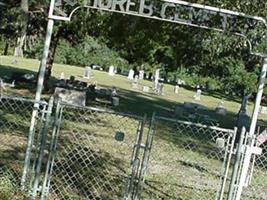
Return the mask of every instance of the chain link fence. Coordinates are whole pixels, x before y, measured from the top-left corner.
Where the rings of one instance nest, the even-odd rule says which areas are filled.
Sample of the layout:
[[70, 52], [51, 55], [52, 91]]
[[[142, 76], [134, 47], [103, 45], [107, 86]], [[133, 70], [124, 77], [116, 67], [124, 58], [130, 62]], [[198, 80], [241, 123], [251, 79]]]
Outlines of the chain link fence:
[[[54, 108], [46, 102], [41, 102], [34, 130], [32, 153], [30, 167], [26, 182], [26, 190], [21, 191], [21, 182], [30, 124], [35, 101], [26, 99], [2, 96], [0, 102], [0, 199], [26, 200], [36, 191], [36, 199], [65, 200], [87, 199], [98, 200], [105, 199], [114, 200], [120, 199], [135, 200], [140, 199], [149, 200], [166, 199], [170, 200], [175, 199], [191, 200], [198, 199], [215, 199], [222, 184], [224, 196], [227, 196], [235, 155], [233, 146], [236, 150], [235, 130], [231, 130], [156, 116], [153, 116], [151, 121], [147, 120], [145, 116], [137, 116], [94, 108], [77, 106], [58, 103]], [[262, 144], [263, 154], [255, 156], [253, 174], [250, 185], [243, 190], [242, 199], [256, 200], [265, 199], [267, 195], [267, 145]], [[221, 176], [228, 174], [228, 178]], [[150, 125], [145, 122], [150, 121]]]
[[262, 200], [267, 198], [267, 144], [266, 142], [259, 147], [262, 148], [262, 153], [263, 154], [259, 155], [252, 156], [252, 163], [250, 169], [251, 174], [249, 175], [250, 179], [248, 182], [248, 186], [243, 189], [242, 197], [241, 198], [245, 200]]
[[225, 159], [226, 154], [225, 149], [229, 149], [233, 145], [235, 132], [234, 130], [229, 130], [206, 126], [198, 124], [160, 117], [155, 117], [155, 123], [153, 137], [153, 141], [148, 166], [148, 170], [145, 179], [144, 191], [141, 199], [177, 199], [189, 200], [210, 199], [215, 199], [219, 188], [220, 178], [222, 170], [222, 164]]
[[[11, 199], [26, 199], [26, 192], [20, 191], [20, 186], [24, 162], [29, 130], [31, 120], [31, 116], [33, 109], [34, 101], [21, 98], [18, 98], [2, 96], [0, 99], [0, 166], [0, 200]], [[34, 127], [36, 128], [35, 132], [39, 132], [37, 131], [40, 130], [40, 122]], [[45, 102], [41, 102], [40, 109], [45, 109]], [[38, 133], [36, 134], [34, 143], [37, 144]], [[41, 112], [38, 118], [42, 118]], [[26, 183], [29, 184], [30, 180]], [[28, 180], [32, 178], [30, 176]]]
[[44, 185], [42, 197], [52, 200], [57, 200], [90, 199], [94, 200], [107, 199], [113, 200], [121, 199], [127, 195], [127, 186], [132, 181], [129, 181], [129, 176], [132, 172], [131, 165], [133, 162], [133, 150], [141, 135], [144, 118], [136, 116], [119, 113], [105, 111], [100, 109], [80, 107], [67, 105], [59, 105], [58, 126], [56, 127], [55, 136], [51, 144], [51, 152], [47, 167], [47, 173], [45, 178], [46, 182]]

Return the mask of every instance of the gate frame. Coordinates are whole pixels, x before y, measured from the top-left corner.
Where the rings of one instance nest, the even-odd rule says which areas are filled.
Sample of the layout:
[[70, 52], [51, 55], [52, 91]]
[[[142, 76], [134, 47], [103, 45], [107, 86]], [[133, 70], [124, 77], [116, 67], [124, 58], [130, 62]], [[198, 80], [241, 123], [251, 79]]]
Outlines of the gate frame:
[[54, 98], [52, 97], [49, 102], [47, 117], [41, 137], [39, 154], [37, 158], [37, 167], [35, 171], [33, 190], [31, 191], [31, 195], [34, 200], [37, 196], [37, 193], [40, 192], [41, 200], [46, 200], [49, 194], [50, 183], [51, 181], [58, 143], [60, 133], [61, 125], [63, 118], [64, 109], [67, 105], [67, 107], [79, 109], [80, 108], [101, 113], [114, 114], [125, 117], [129, 117], [138, 121], [138, 126], [136, 132], [135, 140], [133, 144], [133, 148], [131, 156], [131, 160], [129, 161], [130, 171], [132, 171], [128, 175], [127, 186], [124, 190], [122, 195], [123, 195], [125, 200], [133, 200], [138, 193], [139, 173], [142, 159], [139, 158], [140, 150], [144, 148], [144, 146], [142, 143], [144, 128], [147, 118], [147, 113], [142, 116], [125, 113], [115, 112], [97, 108], [91, 107], [85, 107], [72, 104], [65, 103], [61, 101], [61, 99], [56, 100], [56, 107], [55, 114], [52, 125], [52, 130], [51, 139], [49, 147], [49, 151], [47, 163], [45, 164], [45, 168], [44, 179], [40, 182], [40, 169], [42, 164], [45, 144], [46, 144], [46, 137], [51, 116], [51, 112], [54, 102]]
[[[47, 29], [45, 40], [42, 59], [39, 69], [39, 73], [36, 91], [34, 108], [32, 114], [31, 123], [27, 144], [26, 154], [24, 164], [25, 162], [24, 166], [21, 183], [23, 189], [29, 169], [31, 155], [32, 151], [34, 131], [36, 120], [38, 114], [39, 102], [41, 98], [44, 80], [45, 72], [51, 40], [52, 34], [53, 32], [54, 20], [60, 20], [67, 21], [65, 17], [65, 19], [60, 16], [56, 16], [53, 14], [55, 10], [55, 4], [56, 4], [55, 0], [51, 0], [50, 4], [48, 20]], [[247, 175], [248, 173], [250, 161], [253, 154], [250, 149], [254, 147], [255, 136], [255, 132], [257, 120], [264, 88], [267, 69], [267, 55], [262, 52], [255, 52], [257, 53], [250, 52], [253, 54], [263, 58], [263, 63], [257, 91], [257, 95], [255, 101], [249, 133], [249, 142], [244, 161], [244, 167], [242, 173], [243, 175]], [[259, 22], [263, 23], [265, 27], [267, 27], [267, 23], [265, 19], [261, 17], [253, 16], [243, 13], [204, 5], [196, 4], [178, 0], [164, 0], [160, 2], [167, 2], [179, 5], [184, 5], [188, 6], [192, 8], [196, 8], [205, 10], [209, 12], [216, 12], [220, 14], [231, 16], [239, 16], [237, 17], [252, 19]], [[174, 21], [160, 18], [147, 16], [130, 12], [121, 12], [114, 10], [110, 10], [93, 6], [87, 6], [85, 5], [76, 7], [71, 13], [71, 15], [78, 9], [82, 7], [92, 8], [102, 10], [120, 13], [164, 21], [190, 26], [222, 32], [227, 31], [223, 29], [217, 29], [207, 26], [202, 26], [191, 23], [186, 23], [182, 20]], [[75, 6], [77, 0], [64, 0], [68, 5]], [[243, 34], [233, 33], [239, 36], [244, 37], [247, 41], [251, 51], [251, 41], [246, 38]], [[142, 0], [143, 2], [146, 0]]]

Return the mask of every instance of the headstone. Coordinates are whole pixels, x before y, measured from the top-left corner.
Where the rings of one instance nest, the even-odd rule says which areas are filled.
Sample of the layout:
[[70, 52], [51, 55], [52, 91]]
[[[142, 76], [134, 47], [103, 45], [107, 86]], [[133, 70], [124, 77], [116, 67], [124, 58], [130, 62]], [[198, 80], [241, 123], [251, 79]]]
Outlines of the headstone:
[[155, 81], [154, 79], [155, 87], [157, 90], [158, 86], [160, 75], [160, 69], [157, 69], [155, 75]]
[[90, 79], [92, 75], [92, 68], [90, 67], [85, 67], [84, 74], [83, 78]]
[[119, 97], [112, 97], [112, 105], [115, 106], [119, 106]]
[[109, 72], [108, 73], [110, 76], [114, 76], [115, 72], [114, 74], [114, 66], [110, 66], [109, 68]]
[[144, 70], [140, 70], [139, 73], [139, 79], [142, 80], [144, 79]]
[[111, 93], [111, 97], [113, 97], [117, 96], [117, 92], [116, 87], [113, 87]]
[[150, 89], [148, 86], [143, 86], [143, 92], [144, 92], [148, 93]]
[[202, 93], [201, 89], [197, 89], [197, 91], [195, 95], [194, 94], [194, 99], [200, 101], [201, 99], [201, 93]]
[[134, 70], [132, 69], [131, 68], [128, 74], [128, 77], [127, 78], [132, 80], [133, 78], [134, 80]]
[[265, 106], [261, 106], [260, 109], [260, 114], [267, 114], [267, 107]]
[[68, 89], [56, 87], [55, 90], [54, 95], [57, 100], [61, 99], [61, 101], [65, 103], [77, 105], [81, 106], [85, 106], [86, 102], [86, 92], [84, 91], [79, 91]]
[[138, 83], [138, 75], [135, 75], [134, 79], [134, 83]]
[[179, 85], [175, 85], [177, 86], [174, 86], [174, 93], [177, 94], [179, 93]]
[[65, 78], [64, 72], [61, 72], [60, 76], [60, 80], [64, 80]]
[[137, 74], [134, 78], [134, 83], [133, 81], [132, 88], [134, 89], [138, 89], [138, 76]]
[[224, 102], [222, 99], [218, 104], [216, 108], [215, 107], [215, 112], [218, 114], [222, 115], [226, 115], [226, 110], [224, 106]]
[[159, 85], [159, 95], [164, 95], [164, 84], [162, 83], [160, 84]]

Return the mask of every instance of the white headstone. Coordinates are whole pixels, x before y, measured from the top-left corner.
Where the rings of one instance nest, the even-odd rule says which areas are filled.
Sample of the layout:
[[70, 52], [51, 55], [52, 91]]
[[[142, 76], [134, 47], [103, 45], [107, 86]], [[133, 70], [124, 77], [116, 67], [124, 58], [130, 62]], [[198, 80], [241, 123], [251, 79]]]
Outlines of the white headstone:
[[157, 69], [155, 75], [155, 87], [157, 88], [160, 76], [160, 69]]
[[144, 70], [140, 70], [139, 73], [139, 79], [143, 80], [144, 78]]
[[132, 69], [130, 69], [129, 73], [127, 78], [130, 79], [134, 79], [134, 70]]
[[143, 86], [143, 92], [144, 92], [148, 93], [150, 88], [147, 86]]
[[260, 109], [260, 114], [267, 114], [267, 107], [265, 106], [261, 106]]
[[201, 89], [197, 89], [197, 91], [195, 95], [194, 96], [195, 101], [196, 100], [200, 100], [201, 98], [201, 91], [202, 93]]
[[179, 86], [177, 84], [174, 88], [174, 93], [177, 94], [179, 93]]
[[115, 74], [114, 71], [114, 66], [110, 66], [109, 69], [108, 75], [109, 74], [111, 76], [113, 76]]
[[64, 72], [61, 72], [60, 76], [60, 80], [64, 80], [65, 78]]
[[85, 67], [84, 74], [83, 78], [90, 79], [92, 74], [92, 68], [90, 67]]

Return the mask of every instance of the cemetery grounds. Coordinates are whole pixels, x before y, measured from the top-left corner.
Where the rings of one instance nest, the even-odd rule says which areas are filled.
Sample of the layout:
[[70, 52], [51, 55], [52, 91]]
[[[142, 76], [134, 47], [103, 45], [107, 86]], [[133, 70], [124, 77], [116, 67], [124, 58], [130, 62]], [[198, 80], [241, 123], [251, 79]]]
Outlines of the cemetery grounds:
[[[64, 108], [63, 117], [53, 175], [51, 179], [51, 186], [49, 199], [120, 199], [127, 189], [128, 175], [132, 173], [130, 162], [136, 138], [136, 133], [140, 128], [140, 123], [143, 122], [143, 135], [140, 140], [142, 144], [147, 142], [150, 134], [151, 122], [150, 118], [145, 119], [144, 113], [151, 117], [153, 111], [157, 111], [158, 117], [154, 118], [154, 135], [144, 187], [144, 191], [141, 195], [142, 199], [214, 199], [220, 179], [221, 168], [224, 152], [214, 144], [217, 136], [228, 138], [229, 131], [235, 124], [235, 113], [238, 112], [240, 99], [236, 98], [225, 99], [225, 106], [229, 114], [226, 119], [222, 119], [211, 112], [221, 98], [220, 96], [204, 94], [200, 103], [208, 107], [211, 111], [201, 111], [216, 118], [225, 129], [211, 129], [205, 126], [197, 126], [183, 122], [172, 121], [173, 105], [182, 105], [182, 102], [191, 102], [195, 91], [182, 89], [177, 97], [173, 93], [173, 86], [165, 85], [165, 96], [159, 96], [152, 94], [145, 94], [132, 89], [128, 79], [119, 75], [109, 78], [106, 72], [94, 71], [94, 77], [92, 81], [97, 80], [100, 87], [117, 87], [119, 92], [122, 96], [121, 105], [117, 110], [110, 112], [101, 111], [88, 108], [75, 107], [66, 105]], [[1, 122], [0, 154], [1, 158], [0, 165], [0, 199], [27, 199], [27, 194], [20, 191], [20, 181], [25, 153], [28, 131], [32, 109], [32, 103], [12, 100], [3, 102], [0, 110]], [[244, 199], [264, 199], [266, 194], [267, 176], [267, 164], [266, 160], [259, 162], [255, 169], [255, 174], [252, 180], [254, 188], [245, 190]], [[14, 58], [2, 56], [0, 73], [7, 74], [14, 70], [28, 70], [35, 73], [38, 68], [38, 62], [34, 60], [19, 59], [17, 64], [10, 64]], [[58, 78], [64, 67], [65, 76], [74, 75], [81, 78], [83, 68], [69, 66], [55, 65], [53, 74], [54, 78]], [[31, 98], [35, 94], [27, 89], [11, 89], [6, 92], [11, 95]], [[124, 140], [113, 140], [119, 132], [126, 134]], [[48, 142], [45, 149], [45, 163], [49, 158], [48, 150], [50, 143]], [[141, 151], [139, 155], [141, 159], [145, 158], [146, 151]], [[41, 136], [37, 134], [35, 138], [36, 145]], [[48, 135], [48, 140], [52, 141], [51, 131]], [[42, 166], [41, 172], [46, 171], [46, 166]], [[248, 109], [250, 114], [252, 108], [251, 102]], [[127, 111], [135, 114], [124, 115]], [[142, 84], [152, 84], [144, 80]], [[41, 125], [37, 124], [37, 129], [41, 129]], [[34, 152], [39, 147], [35, 145]], [[233, 139], [231, 134], [229, 142]]]

